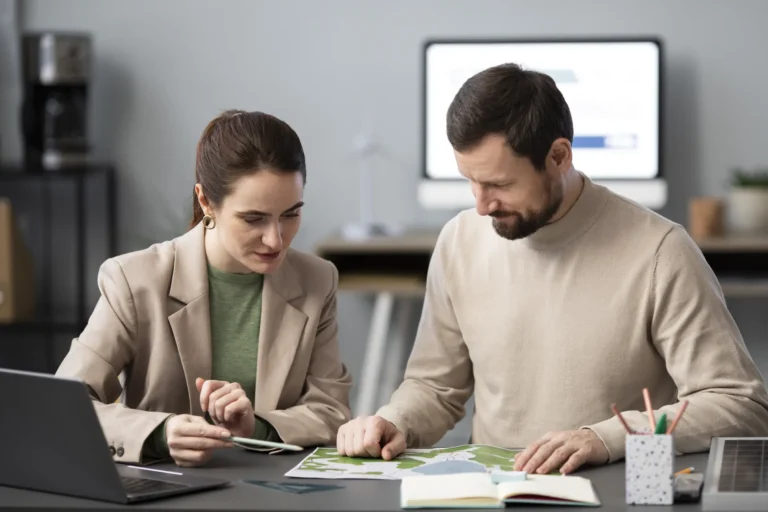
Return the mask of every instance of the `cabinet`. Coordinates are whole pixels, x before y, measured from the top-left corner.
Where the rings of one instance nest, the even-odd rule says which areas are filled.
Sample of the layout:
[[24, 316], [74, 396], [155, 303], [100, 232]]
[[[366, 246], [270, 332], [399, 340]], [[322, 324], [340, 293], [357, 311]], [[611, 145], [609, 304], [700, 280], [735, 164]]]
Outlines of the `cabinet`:
[[34, 317], [29, 321], [0, 324], [0, 366], [40, 371], [54, 372], [69, 343], [84, 327], [97, 297], [96, 274], [99, 264], [116, 254], [116, 200], [114, 167], [109, 164], [94, 164], [64, 171], [39, 171], [27, 169], [23, 165], [0, 166], [0, 197], [10, 198], [21, 235], [33, 258], [36, 306]]

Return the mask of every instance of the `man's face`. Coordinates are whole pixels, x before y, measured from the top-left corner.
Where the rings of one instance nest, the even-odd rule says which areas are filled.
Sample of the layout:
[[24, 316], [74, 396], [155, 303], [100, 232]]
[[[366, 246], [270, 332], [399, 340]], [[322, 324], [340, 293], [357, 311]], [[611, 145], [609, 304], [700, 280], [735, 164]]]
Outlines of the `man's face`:
[[476, 199], [476, 209], [480, 215], [492, 217], [492, 223], [497, 234], [511, 241], [529, 236], [548, 223], [558, 210], [563, 200], [563, 185], [560, 178], [561, 174], [552, 158], [547, 158], [544, 171], [537, 171], [528, 158], [517, 156], [506, 143], [504, 137], [499, 135], [489, 135], [474, 148], [462, 153], [454, 151], [459, 170], [471, 183], [472, 191]]

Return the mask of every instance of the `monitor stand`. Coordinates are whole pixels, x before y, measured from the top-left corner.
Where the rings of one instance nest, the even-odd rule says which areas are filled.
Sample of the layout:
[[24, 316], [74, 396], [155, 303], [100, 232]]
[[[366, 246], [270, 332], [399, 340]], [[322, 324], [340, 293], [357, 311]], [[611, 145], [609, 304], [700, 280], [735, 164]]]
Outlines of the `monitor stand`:
[[[475, 204], [470, 185], [465, 179], [422, 179], [418, 186], [418, 201], [422, 208], [429, 210], [448, 210], [473, 208]], [[620, 180], [610, 180], [592, 179], [595, 183], [602, 185], [616, 193], [652, 210], [659, 210], [667, 204], [667, 181], [658, 177], [656, 179]]]

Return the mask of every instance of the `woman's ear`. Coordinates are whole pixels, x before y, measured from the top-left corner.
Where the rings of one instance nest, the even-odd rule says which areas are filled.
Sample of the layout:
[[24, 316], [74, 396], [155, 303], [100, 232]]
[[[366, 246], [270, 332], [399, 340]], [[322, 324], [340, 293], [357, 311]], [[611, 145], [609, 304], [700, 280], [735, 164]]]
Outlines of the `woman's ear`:
[[210, 206], [205, 196], [201, 184], [197, 183], [194, 188], [195, 194], [203, 212], [207, 215], [210, 215]]

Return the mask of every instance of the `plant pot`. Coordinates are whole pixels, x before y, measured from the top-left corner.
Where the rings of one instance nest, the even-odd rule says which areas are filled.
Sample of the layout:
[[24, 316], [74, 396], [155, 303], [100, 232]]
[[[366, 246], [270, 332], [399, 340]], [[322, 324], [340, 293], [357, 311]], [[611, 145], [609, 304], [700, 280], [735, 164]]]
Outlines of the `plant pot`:
[[760, 232], [768, 232], [768, 187], [734, 187], [730, 190], [728, 207], [729, 213], [729, 226], [732, 231], [749, 233]]

